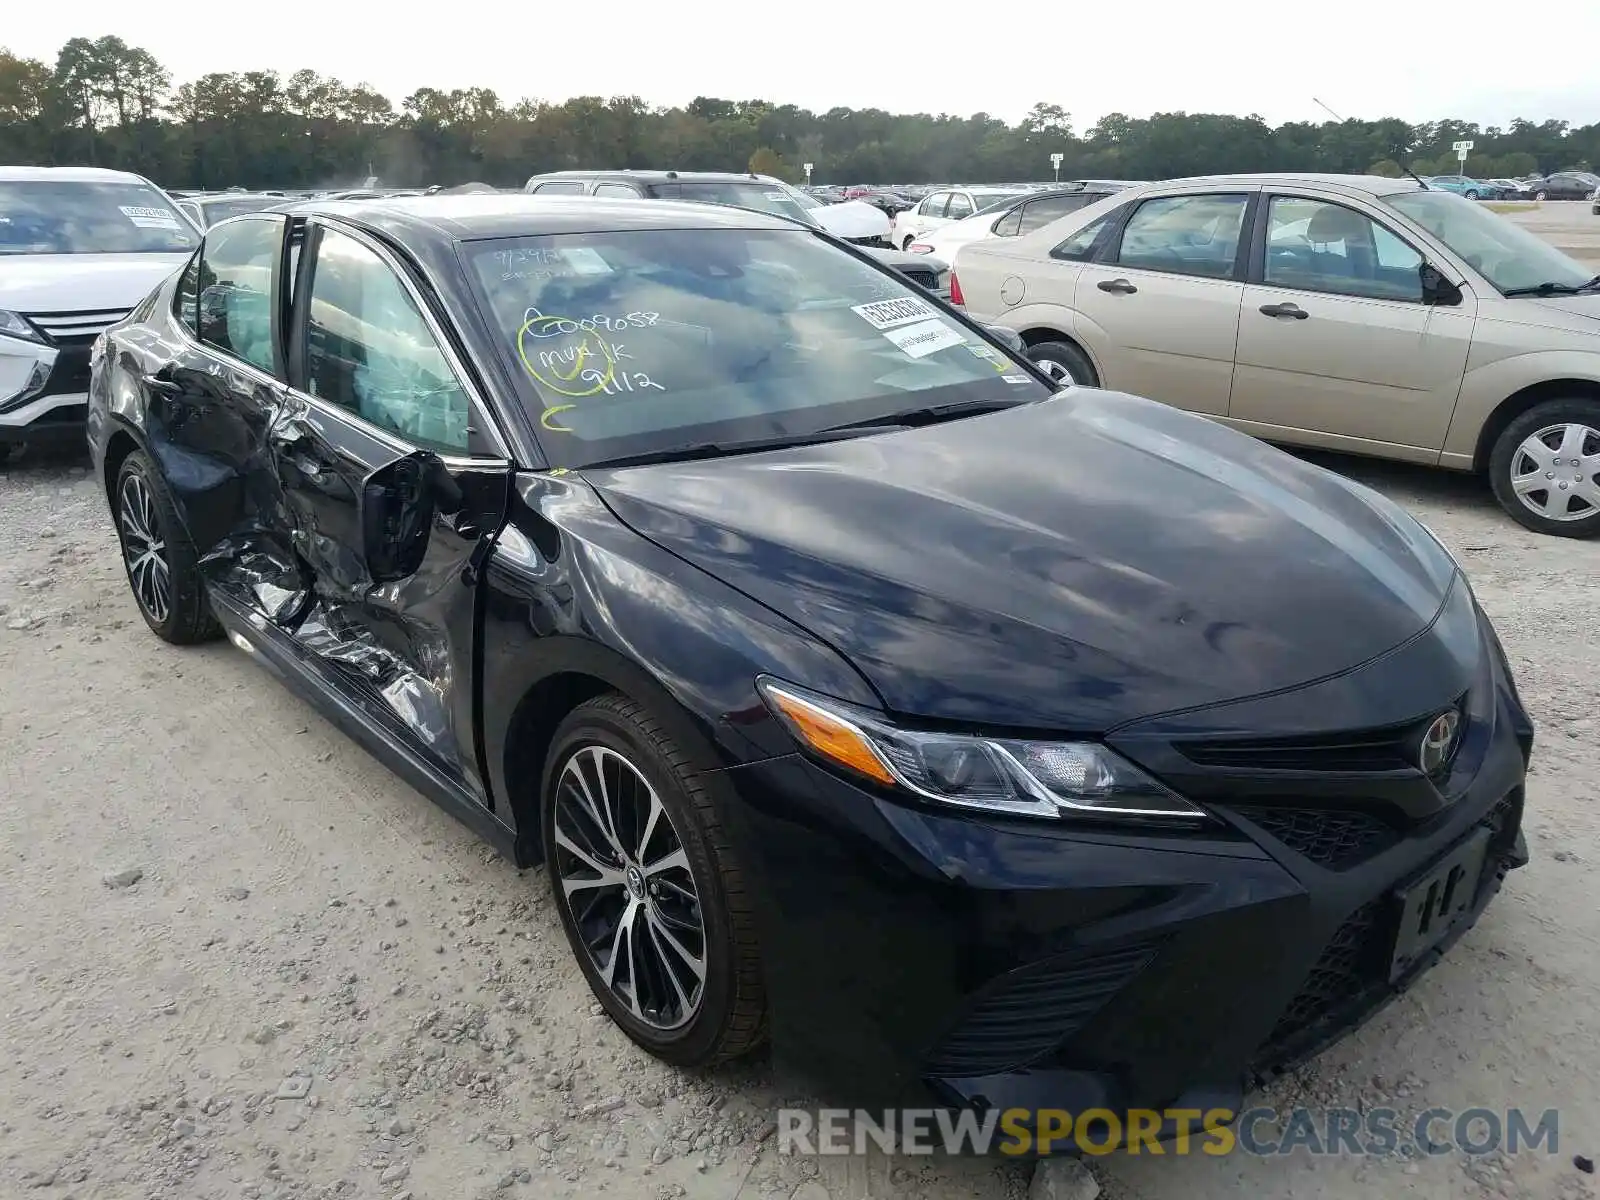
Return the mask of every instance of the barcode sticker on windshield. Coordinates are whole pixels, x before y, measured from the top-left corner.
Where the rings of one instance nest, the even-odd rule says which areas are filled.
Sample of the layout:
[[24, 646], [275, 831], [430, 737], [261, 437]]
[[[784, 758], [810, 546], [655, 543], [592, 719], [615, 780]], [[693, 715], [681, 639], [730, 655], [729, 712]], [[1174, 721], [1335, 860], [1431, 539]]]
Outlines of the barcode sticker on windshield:
[[852, 310], [876, 329], [883, 330], [936, 316], [932, 307], [920, 300], [908, 297], [852, 306]]
[[895, 344], [910, 357], [919, 359], [946, 348], [964, 344], [963, 334], [936, 318], [884, 331], [883, 336]]
[[119, 206], [120, 211], [137, 227], [151, 229], [164, 229], [175, 230], [179, 228], [178, 216], [169, 210], [158, 208], [134, 206]]

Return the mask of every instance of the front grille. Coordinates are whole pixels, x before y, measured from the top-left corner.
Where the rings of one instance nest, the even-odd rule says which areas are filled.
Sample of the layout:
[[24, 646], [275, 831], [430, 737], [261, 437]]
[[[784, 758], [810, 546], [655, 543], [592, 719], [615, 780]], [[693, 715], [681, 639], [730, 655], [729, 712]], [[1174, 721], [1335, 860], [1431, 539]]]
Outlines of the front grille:
[[901, 267], [900, 272], [913, 282], [929, 290], [937, 289], [938, 279], [938, 272], [930, 268], [914, 267]]
[[1140, 943], [1045, 960], [1003, 975], [980, 993], [953, 1030], [939, 1044], [925, 1064], [929, 1074], [945, 1077], [974, 1077], [1011, 1071], [1039, 1060], [1071, 1036], [1156, 955], [1155, 943]]
[[1268, 1047], [1280, 1046], [1335, 1012], [1351, 1008], [1384, 979], [1389, 932], [1384, 916], [1384, 902], [1376, 899], [1358, 909], [1335, 932], [1300, 989], [1267, 1038]]
[[[1299, 989], [1256, 1054], [1253, 1071], [1263, 1081], [1325, 1045], [1356, 1024], [1389, 993], [1389, 961], [1395, 938], [1395, 914], [1388, 894], [1362, 905], [1337, 928]], [[1498, 891], [1509, 871], [1525, 860], [1517, 856], [1516, 842], [1520, 819], [1521, 794], [1514, 792], [1499, 800], [1482, 823], [1492, 834], [1476, 903], [1480, 906]]]
[[38, 312], [25, 314], [28, 320], [59, 346], [80, 343], [88, 345], [102, 332], [127, 316], [131, 309], [84, 310], [71, 312]]
[[93, 335], [85, 340], [80, 338], [66, 344], [58, 340], [58, 354], [50, 375], [40, 395], [46, 396], [88, 392], [90, 380], [90, 351]]
[[1401, 836], [1392, 826], [1369, 813], [1351, 810], [1293, 808], [1240, 807], [1234, 810], [1292, 851], [1329, 870], [1345, 870], [1395, 845]]
[[[1305, 737], [1251, 740], [1215, 740], [1178, 743], [1177, 748], [1189, 760], [1200, 766], [1267, 771], [1369, 773], [1417, 769], [1417, 747], [1424, 731], [1438, 714], [1434, 713], [1423, 718], [1399, 725]], [[1454, 706], [1461, 711], [1465, 696], [1457, 699]]]

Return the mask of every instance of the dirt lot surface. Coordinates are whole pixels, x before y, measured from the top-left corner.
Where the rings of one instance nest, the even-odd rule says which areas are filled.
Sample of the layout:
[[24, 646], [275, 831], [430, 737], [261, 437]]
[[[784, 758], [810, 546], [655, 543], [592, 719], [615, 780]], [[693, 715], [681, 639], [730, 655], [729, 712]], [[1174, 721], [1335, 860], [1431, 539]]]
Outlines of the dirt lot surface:
[[[784, 1091], [761, 1064], [702, 1078], [677, 1074], [642, 1055], [601, 1017], [569, 955], [540, 872], [517, 872], [224, 643], [184, 652], [160, 644], [142, 625], [125, 585], [102, 495], [80, 460], [44, 458], [0, 469], [0, 1197], [139, 1198], [560, 1197], [994, 1200], [1027, 1194], [1032, 1170], [1021, 1164], [912, 1158], [821, 1159], [780, 1156], [769, 1133]], [[1594, 878], [1600, 863], [1600, 629], [1592, 608], [1600, 545], [1541, 539], [1504, 518], [1476, 480], [1332, 457], [1325, 460], [1407, 503], [1460, 557], [1499, 628], [1540, 731], [1525, 820], [1533, 859], [1452, 955], [1370, 1025], [1264, 1096], [1263, 1103], [1560, 1110], [1560, 1153], [1480, 1158], [1144, 1158], [1095, 1161], [1092, 1169], [1111, 1200], [1195, 1200], [1250, 1195], [1314, 1198], [1595, 1197], [1594, 1183], [1571, 1159], [1600, 1154], [1600, 904]]]

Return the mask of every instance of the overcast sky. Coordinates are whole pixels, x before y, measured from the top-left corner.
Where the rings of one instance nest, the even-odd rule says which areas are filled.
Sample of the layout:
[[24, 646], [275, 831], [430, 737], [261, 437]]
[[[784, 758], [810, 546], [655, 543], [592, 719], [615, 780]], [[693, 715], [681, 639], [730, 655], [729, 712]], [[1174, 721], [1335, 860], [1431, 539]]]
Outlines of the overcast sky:
[[1072, 3], [1044, 0], [990, 6], [934, 0], [811, 0], [777, 5], [769, 0], [589, 0], [569, 6], [457, 0], [448, 3], [192, 5], [188, 24], [173, 6], [90, 0], [43, 4], [15, 0], [0, 28], [0, 47], [49, 61], [67, 38], [113, 33], [154, 53], [180, 83], [210, 71], [309, 69], [374, 86], [396, 103], [416, 88], [491, 87], [505, 100], [633, 93], [656, 105], [683, 104], [698, 95], [792, 103], [818, 111], [839, 105], [913, 112], [990, 113], [1014, 122], [1040, 99], [1066, 107], [1080, 133], [1106, 112], [1202, 111], [1260, 115], [1270, 122], [1327, 119], [1314, 96], [1345, 117], [1399, 116], [1414, 122], [1449, 117], [1501, 125], [1516, 117], [1600, 121], [1600, 5], [1591, 0], [1543, 0], [1539, 3], [1427, 5], [1410, 0], [1350, 0], [1283, 6], [1233, 0]]

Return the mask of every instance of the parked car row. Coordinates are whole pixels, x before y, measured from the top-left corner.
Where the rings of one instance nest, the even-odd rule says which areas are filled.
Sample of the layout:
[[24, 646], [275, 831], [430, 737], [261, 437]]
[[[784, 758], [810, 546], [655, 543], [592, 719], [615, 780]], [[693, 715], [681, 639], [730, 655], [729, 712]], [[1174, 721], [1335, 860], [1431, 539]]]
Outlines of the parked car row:
[[[538, 876], [602, 1010], [648, 1053], [693, 1068], [749, 1053], [770, 1037], [778, 1060], [864, 1102], [994, 1108], [1241, 1108], [1245, 1088], [1328, 1044], [1425, 971], [1470, 928], [1526, 856], [1521, 797], [1534, 732], [1493, 629], [1449, 551], [1402, 508], [1372, 491], [1182, 408], [1186, 370], [1207, 397], [1226, 397], [1232, 354], [1207, 343], [1252, 287], [1279, 307], [1268, 328], [1289, 336], [1357, 325], [1353, 296], [1414, 305], [1407, 354], [1428, 362], [1381, 398], [1393, 409], [1428, 412], [1446, 357], [1426, 350], [1430, 317], [1453, 352], [1469, 339], [1479, 281], [1456, 262], [1492, 215], [1451, 195], [1251, 179], [1127, 189], [1042, 228], [961, 248], [972, 304], [1036, 331], [1094, 291], [1115, 343], [1096, 342], [1075, 315], [1051, 336], [1083, 338], [1102, 377], [1177, 397], [1174, 405], [1062, 382], [1047, 367], [898, 272], [787, 213], [590, 191], [570, 194], [309, 201], [218, 222], [174, 274], [94, 343], [88, 431], [138, 610], [155, 635], [178, 645], [225, 635], [395, 770]], [[1403, 355], [1380, 324], [1353, 352], [1335, 335], [1300, 372]], [[1321, 402], [1282, 350], [1263, 342], [1255, 389]], [[1353, 386], [1337, 397], [1375, 413], [1380, 398]], [[1435, 280], [1403, 251], [1427, 246]]]

